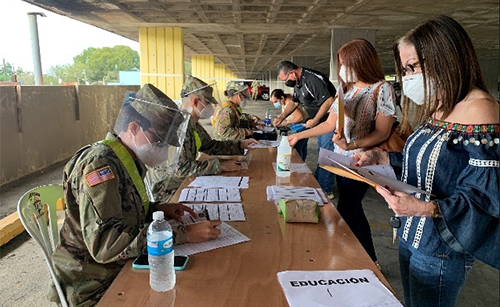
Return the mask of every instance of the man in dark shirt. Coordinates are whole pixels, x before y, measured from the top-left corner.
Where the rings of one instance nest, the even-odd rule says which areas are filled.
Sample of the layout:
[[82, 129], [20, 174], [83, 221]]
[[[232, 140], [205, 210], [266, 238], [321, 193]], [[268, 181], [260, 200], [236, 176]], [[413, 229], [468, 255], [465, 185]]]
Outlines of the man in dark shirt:
[[[329, 110], [334, 101], [336, 90], [334, 86], [325, 75], [320, 72], [304, 67], [299, 67], [293, 63], [288, 61], [283, 61], [278, 66], [277, 70], [279, 78], [284, 81], [286, 86], [294, 88], [293, 100], [294, 104], [287, 105], [285, 110], [274, 124], [279, 125], [281, 121], [294, 111], [299, 103], [303, 105], [310, 118], [306, 123], [306, 128], [311, 128], [323, 122], [327, 119]], [[333, 189], [334, 179], [334, 175], [318, 166], [314, 175], [325, 192], [331, 195]], [[334, 147], [332, 140], [333, 132], [318, 136], [318, 148], [324, 148], [333, 151]]]

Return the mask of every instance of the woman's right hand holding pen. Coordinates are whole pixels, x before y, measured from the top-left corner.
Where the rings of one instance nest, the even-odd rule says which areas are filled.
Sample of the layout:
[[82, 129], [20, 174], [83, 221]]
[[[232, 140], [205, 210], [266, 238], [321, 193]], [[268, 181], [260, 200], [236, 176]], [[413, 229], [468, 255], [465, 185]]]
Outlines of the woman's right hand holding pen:
[[366, 165], [388, 165], [390, 164], [389, 157], [388, 153], [386, 151], [378, 150], [369, 150], [371, 151], [362, 152], [358, 153], [353, 156], [353, 158], [356, 162], [356, 166], [358, 167]]

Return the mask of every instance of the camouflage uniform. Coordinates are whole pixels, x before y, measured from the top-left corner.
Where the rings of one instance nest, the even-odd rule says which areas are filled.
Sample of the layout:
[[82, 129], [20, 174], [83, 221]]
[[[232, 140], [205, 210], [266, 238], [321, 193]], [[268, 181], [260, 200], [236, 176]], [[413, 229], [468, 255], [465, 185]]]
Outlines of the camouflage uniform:
[[[236, 140], [244, 140], [246, 135], [245, 133], [245, 129], [252, 129], [253, 116], [242, 112], [241, 108], [237, 105], [228, 100], [226, 103], [219, 107], [214, 116], [215, 123], [214, 124], [214, 139], [221, 141]], [[226, 96], [231, 97], [240, 93], [247, 97], [246, 93], [247, 87], [239, 84], [237, 82], [231, 81], [226, 85]]]
[[[163, 180], [161, 173], [156, 171], [152, 172], [153, 184], [153, 194], [156, 200], [163, 202], [168, 202], [186, 177], [193, 176], [216, 175], [221, 173], [221, 166], [218, 158], [212, 158], [201, 161], [197, 160], [198, 152], [202, 152], [211, 155], [241, 155], [243, 152], [238, 141], [219, 141], [213, 140], [205, 129], [198, 123], [190, 123], [187, 129], [182, 151], [180, 155], [177, 170], [173, 178], [169, 180]], [[195, 132], [198, 134], [201, 147], [197, 148]]]
[[[60, 232], [61, 240], [53, 255], [54, 265], [60, 282], [70, 306], [92, 306], [96, 304], [120, 271], [128, 259], [138, 256], [146, 248], [146, 232], [155, 206], [151, 205], [147, 215], [131, 178], [114, 152], [104, 144], [97, 143], [83, 148], [66, 164], [63, 175], [66, 206], [64, 224]], [[84, 176], [104, 167], [109, 167], [115, 177], [89, 188]], [[185, 228], [173, 229], [177, 244], [185, 240]], [[143, 178], [146, 170], [143, 163], [135, 160], [139, 173]], [[117, 139], [110, 132], [105, 139]]]
[[[60, 241], [52, 256], [55, 270], [69, 306], [94, 306], [106, 291], [129, 258], [135, 257], [145, 250], [147, 229], [151, 220], [154, 204], [150, 204], [147, 213], [137, 189], [124, 164], [134, 165], [137, 169], [139, 180], [144, 178], [146, 167], [140, 160], [131, 155], [118, 157], [114, 150], [108, 144], [116, 145], [128, 152], [116, 135], [108, 133], [106, 140], [83, 147], [67, 162], [63, 173], [64, 195], [66, 206], [64, 223], [60, 231]], [[177, 243], [185, 242], [186, 227], [174, 227], [174, 238]], [[48, 297], [53, 301], [59, 301], [54, 289]]]

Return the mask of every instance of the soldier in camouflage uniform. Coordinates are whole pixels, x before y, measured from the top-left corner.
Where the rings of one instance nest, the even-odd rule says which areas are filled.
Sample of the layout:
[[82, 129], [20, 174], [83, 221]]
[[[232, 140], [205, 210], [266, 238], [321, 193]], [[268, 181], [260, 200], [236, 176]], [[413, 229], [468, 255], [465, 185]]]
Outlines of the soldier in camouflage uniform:
[[[137, 257], [146, 248], [146, 233], [153, 211], [164, 210], [166, 217], [178, 219], [186, 210], [195, 215], [193, 211], [181, 204], [170, 204], [150, 203], [145, 191], [143, 180], [146, 169], [145, 164], [152, 166], [158, 165], [168, 159], [165, 155], [165, 150], [171, 146], [179, 146], [178, 127], [185, 120], [175, 104], [164, 94], [152, 85], [147, 84], [131, 99], [126, 99], [119, 113], [115, 127], [116, 134], [108, 133], [105, 140], [89, 145], [79, 150], [70, 160], [64, 168], [63, 181], [66, 206], [64, 223], [60, 232], [61, 240], [53, 255], [53, 260], [56, 273], [70, 306], [95, 306], [129, 258]], [[175, 242], [198, 242], [218, 237], [220, 230], [214, 227], [221, 221], [210, 221], [197, 224], [174, 228]], [[53, 290], [51, 300], [58, 300]]]
[[221, 141], [233, 140], [243, 140], [247, 137], [252, 135], [252, 128], [256, 127], [257, 123], [260, 119], [255, 116], [247, 114], [242, 112], [241, 108], [245, 106], [248, 99], [246, 92], [248, 88], [239, 84], [236, 82], [232, 81], [227, 84], [224, 94], [227, 98], [227, 102], [221, 106], [220, 106], [215, 115], [214, 134], [214, 139]]
[[214, 109], [213, 105], [217, 105], [217, 101], [213, 96], [214, 89], [209, 85], [201, 80], [192, 76], [188, 76], [182, 88], [181, 94], [182, 100], [181, 108], [191, 112], [190, 121], [186, 131], [186, 135], [175, 174], [169, 180], [165, 180], [164, 176], [165, 172], [159, 168], [152, 169], [153, 193], [155, 199], [164, 202], [169, 201], [170, 199], [186, 177], [193, 176], [217, 175], [223, 172], [242, 170], [242, 168], [236, 160], [221, 161], [216, 158], [210, 158], [202, 161], [197, 159], [200, 152], [210, 155], [242, 155], [251, 143], [259, 143], [254, 139], [250, 139], [243, 141], [219, 141], [213, 140], [205, 129], [199, 124], [199, 119], [208, 119], [213, 115]]

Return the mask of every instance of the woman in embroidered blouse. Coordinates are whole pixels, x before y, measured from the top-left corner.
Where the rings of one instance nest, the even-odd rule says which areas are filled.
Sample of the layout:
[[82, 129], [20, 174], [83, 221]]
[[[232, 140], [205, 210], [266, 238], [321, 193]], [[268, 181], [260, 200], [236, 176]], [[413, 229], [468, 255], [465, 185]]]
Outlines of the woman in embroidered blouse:
[[[337, 54], [337, 61], [338, 75], [344, 81], [341, 85], [344, 93], [344, 109], [345, 135], [341, 137], [336, 133], [332, 140], [336, 145], [335, 152], [348, 156], [352, 156], [366, 148], [378, 144], [388, 138], [395, 119], [395, 92], [391, 85], [384, 81], [384, 74], [380, 60], [373, 45], [365, 39], [358, 38], [351, 41], [341, 47]], [[339, 193], [337, 209], [374, 262], [378, 265], [369, 224], [362, 207], [362, 200], [369, 186], [365, 183], [342, 177], [336, 176]], [[324, 134], [335, 130], [337, 123], [338, 98], [333, 104], [328, 118], [325, 122], [311, 129], [289, 136], [289, 141], [291, 146], [295, 145], [298, 140]]]
[[408, 139], [403, 153], [393, 154], [371, 151], [356, 156], [359, 165], [372, 164], [390, 164], [401, 169], [401, 180], [429, 192], [431, 196], [419, 194], [411, 195], [396, 191], [389, 193], [377, 187], [402, 224], [397, 230], [399, 241], [400, 267], [407, 307], [422, 306], [455, 306], [460, 291], [476, 258], [498, 269], [499, 261], [499, 106], [497, 101], [488, 93], [471, 40], [463, 28], [452, 17], [440, 16], [416, 27], [395, 43], [394, 52], [398, 78], [402, 78], [404, 95], [402, 129], [410, 125], [409, 117], [412, 113], [415, 131]]

